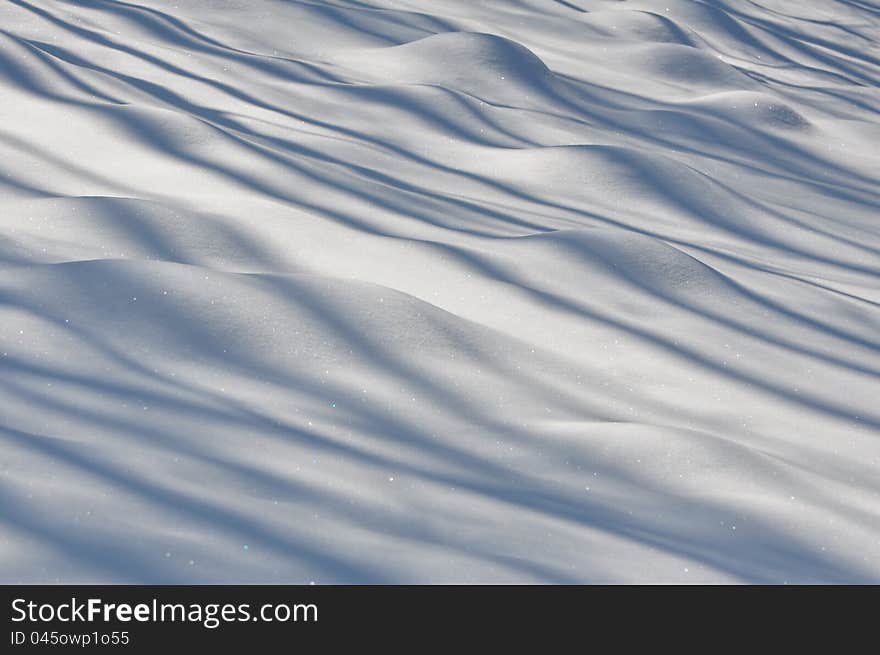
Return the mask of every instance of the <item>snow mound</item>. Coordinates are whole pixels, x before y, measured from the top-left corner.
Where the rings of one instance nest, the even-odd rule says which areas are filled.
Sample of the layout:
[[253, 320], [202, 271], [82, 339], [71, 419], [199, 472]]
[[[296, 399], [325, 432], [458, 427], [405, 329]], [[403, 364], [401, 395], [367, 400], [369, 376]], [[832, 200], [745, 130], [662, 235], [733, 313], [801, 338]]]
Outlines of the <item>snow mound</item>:
[[177, 207], [173, 208], [159, 202], [123, 197], [89, 196], [74, 198], [49, 198], [19, 202], [11, 206], [0, 206], [0, 225], [9, 230], [5, 243], [0, 246], [0, 253], [11, 258], [18, 257], [23, 261], [35, 261], [51, 263], [98, 259], [134, 259], [156, 260], [229, 269], [260, 270], [266, 266], [266, 254], [259, 244], [222, 218]]
[[684, 45], [691, 45], [691, 41], [685, 32], [673, 21], [666, 17], [649, 11], [622, 9], [618, 10], [602, 10], [592, 11], [580, 17], [580, 21], [605, 35], [616, 39], [660, 43], [672, 43]]
[[630, 289], [627, 305], [631, 307], [638, 304], [632, 302], [633, 294], [641, 297], [642, 312], [658, 300], [677, 303], [740, 303], [741, 297], [734, 285], [724, 275], [690, 255], [653, 237], [617, 229], [594, 228], [559, 230], [543, 234], [505, 240], [498, 251], [519, 261], [531, 262], [532, 274], [560, 287], [565, 287], [572, 296], [611, 306], [617, 305], [621, 297], [607, 289], [624, 285]]
[[683, 45], [665, 43], [633, 46], [631, 50], [620, 55], [622, 63], [630, 73], [637, 72], [641, 75], [690, 88], [741, 89], [753, 86], [753, 81], [732, 65], [726, 62], [718, 55], [713, 55], [701, 50]]
[[593, 198], [597, 208], [621, 207], [644, 212], [656, 220], [663, 214], [673, 211], [713, 222], [740, 221], [750, 213], [744, 203], [713, 180], [670, 156], [621, 146], [602, 144], [581, 144], [568, 146], [494, 150], [477, 154], [461, 163], [463, 168], [492, 176], [510, 185], [550, 201], [559, 194], [576, 195]]
[[192, 362], [212, 360], [245, 363], [281, 370], [297, 370], [331, 362], [335, 365], [367, 367], [381, 361], [384, 354], [401, 350], [415, 354], [413, 359], [462, 356], [470, 350], [496, 351], [499, 341], [490, 330], [474, 325], [425, 302], [398, 291], [363, 282], [301, 275], [285, 276], [207, 272], [198, 267], [159, 262], [135, 264], [125, 260], [94, 260], [48, 265], [10, 275], [3, 291], [14, 296], [26, 288], [37, 294], [65, 298], [50, 310], [77, 330], [86, 330], [94, 341], [112, 344], [119, 350], [139, 356]]
[[547, 84], [554, 76], [541, 59], [527, 48], [509, 39], [492, 34], [465, 32], [448, 32], [434, 35], [398, 46], [347, 54], [339, 60], [371, 75], [375, 81], [383, 83], [402, 83], [438, 85], [478, 96], [500, 89], [513, 87], [521, 92], [530, 90], [535, 91]]
[[706, 109], [717, 115], [739, 123], [743, 123], [758, 129], [804, 130], [811, 126], [810, 121], [801, 113], [788, 104], [766, 93], [750, 91], [725, 91], [687, 101], [690, 106]]

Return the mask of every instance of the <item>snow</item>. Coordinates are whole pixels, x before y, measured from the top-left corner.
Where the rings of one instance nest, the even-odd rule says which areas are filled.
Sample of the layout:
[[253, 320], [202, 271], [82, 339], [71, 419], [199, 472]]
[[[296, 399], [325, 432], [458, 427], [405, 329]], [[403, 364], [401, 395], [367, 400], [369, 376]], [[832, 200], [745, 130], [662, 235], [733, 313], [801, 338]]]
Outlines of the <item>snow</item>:
[[188, 0], [11, 0], [0, 5], [0, 581], [10, 583], [431, 583], [469, 582], [879, 583], [880, 577], [880, 250], [879, 8], [871, 2], [686, 0], [435, 0]]

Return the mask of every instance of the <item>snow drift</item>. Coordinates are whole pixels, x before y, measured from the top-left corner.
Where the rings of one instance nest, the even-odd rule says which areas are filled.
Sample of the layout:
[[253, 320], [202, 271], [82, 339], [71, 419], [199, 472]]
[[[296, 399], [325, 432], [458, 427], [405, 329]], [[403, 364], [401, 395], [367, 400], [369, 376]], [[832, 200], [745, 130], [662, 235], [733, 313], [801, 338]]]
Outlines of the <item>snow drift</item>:
[[417, 2], [11, 0], [0, 5], [0, 573], [2, 582], [261, 583], [536, 582], [880, 582], [880, 198], [878, 8], [868, 2], [737, 3], [718, 0]]

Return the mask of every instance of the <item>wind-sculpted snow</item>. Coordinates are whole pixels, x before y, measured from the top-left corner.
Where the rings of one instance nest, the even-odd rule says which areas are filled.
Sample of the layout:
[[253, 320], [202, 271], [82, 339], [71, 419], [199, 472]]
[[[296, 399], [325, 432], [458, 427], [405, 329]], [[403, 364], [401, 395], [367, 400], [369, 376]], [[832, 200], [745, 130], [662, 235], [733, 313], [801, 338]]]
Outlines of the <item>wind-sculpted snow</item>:
[[0, 582], [270, 583], [527, 582], [880, 582], [880, 247], [879, 8], [871, 2], [682, 0], [210, 1], [10, 0], [0, 5]]

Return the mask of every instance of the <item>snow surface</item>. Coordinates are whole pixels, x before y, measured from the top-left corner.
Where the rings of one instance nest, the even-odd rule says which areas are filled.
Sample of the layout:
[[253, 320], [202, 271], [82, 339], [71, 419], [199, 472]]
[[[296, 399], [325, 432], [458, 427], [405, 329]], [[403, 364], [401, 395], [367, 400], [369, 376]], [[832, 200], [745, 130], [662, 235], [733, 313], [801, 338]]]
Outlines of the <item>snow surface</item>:
[[176, 0], [7, 0], [0, 13], [0, 581], [170, 583], [637, 582], [880, 583], [880, 7], [872, 0]]

